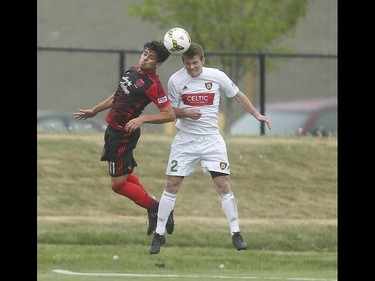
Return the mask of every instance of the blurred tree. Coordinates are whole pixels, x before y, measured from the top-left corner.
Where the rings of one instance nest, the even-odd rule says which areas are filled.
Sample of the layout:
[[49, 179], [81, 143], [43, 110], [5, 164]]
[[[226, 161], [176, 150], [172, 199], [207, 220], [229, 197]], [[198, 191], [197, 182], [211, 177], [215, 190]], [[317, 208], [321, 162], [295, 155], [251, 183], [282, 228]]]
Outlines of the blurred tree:
[[[279, 45], [281, 39], [294, 36], [299, 19], [306, 15], [307, 7], [312, 0], [176, 0], [142, 0], [135, 3], [128, 3], [128, 10], [131, 15], [139, 16], [143, 20], [155, 23], [158, 27], [167, 31], [172, 27], [181, 27], [188, 31], [192, 41], [200, 44], [205, 51], [224, 51], [269, 52], [292, 51], [286, 47]], [[222, 69], [238, 85], [242, 78], [247, 76], [250, 82], [253, 81], [252, 77], [257, 73], [255, 57], [245, 57], [221, 56], [217, 59], [220, 63]], [[232, 111], [232, 100], [227, 98], [223, 108], [227, 114], [227, 128], [237, 116], [228, 116]], [[247, 91], [249, 97], [253, 102], [253, 89], [252, 84]], [[208, 66], [210, 61], [205, 61]]]

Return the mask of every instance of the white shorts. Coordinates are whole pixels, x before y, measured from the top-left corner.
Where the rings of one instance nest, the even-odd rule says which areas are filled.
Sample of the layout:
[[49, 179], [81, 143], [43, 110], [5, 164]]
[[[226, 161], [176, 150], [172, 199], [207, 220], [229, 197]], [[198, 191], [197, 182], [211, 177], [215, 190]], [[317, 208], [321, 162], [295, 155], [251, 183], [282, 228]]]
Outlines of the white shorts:
[[198, 162], [200, 162], [204, 172], [211, 171], [218, 172], [230, 175], [230, 167], [227, 154], [226, 144], [221, 134], [211, 135], [203, 135], [205, 136], [191, 134], [180, 131], [179, 130], [172, 142], [168, 163], [166, 171], [166, 175], [177, 176], [187, 176], [193, 173]]

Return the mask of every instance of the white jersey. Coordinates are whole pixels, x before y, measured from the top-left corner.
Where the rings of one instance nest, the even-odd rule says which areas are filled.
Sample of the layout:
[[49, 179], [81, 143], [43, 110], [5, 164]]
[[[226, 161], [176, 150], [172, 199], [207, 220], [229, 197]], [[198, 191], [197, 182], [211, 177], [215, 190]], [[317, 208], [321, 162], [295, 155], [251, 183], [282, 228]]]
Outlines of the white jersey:
[[175, 126], [182, 131], [194, 134], [206, 135], [219, 133], [218, 117], [221, 91], [229, 98], [233, 98], [240, 90], [226, 74], [218, 69], [203, 67], [202, 73], [196, 77], [192, 77], [186, 72], [185, 68], [180, 69], [169, 78], [168, 85], [168, 95], [172, 106], [181, 109], [200, 109], [201, 113], [201, 117], [197, 120], [193, 120], [189, 118], [181, 118], [177, 119]]

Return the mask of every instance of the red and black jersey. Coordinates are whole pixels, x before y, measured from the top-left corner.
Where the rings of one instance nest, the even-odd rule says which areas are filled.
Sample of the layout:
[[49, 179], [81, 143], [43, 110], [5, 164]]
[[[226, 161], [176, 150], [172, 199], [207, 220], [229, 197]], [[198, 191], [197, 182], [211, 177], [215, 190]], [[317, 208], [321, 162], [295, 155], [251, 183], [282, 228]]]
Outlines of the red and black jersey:
[[170, 104], [170, 102], [164, 90], [158, 75], [155, 71], [151, 73], [144, 73], [140, 71], [139, 66], [134, 65], [127, 71], [121, 79], [117, 90], [114, 96], [113, 106], [105, 117], [106, 122], [115, 129], [124, 130], [126, 123], [130, 120], [139, 116], [147, 105], [152, 102], [160, 109]]

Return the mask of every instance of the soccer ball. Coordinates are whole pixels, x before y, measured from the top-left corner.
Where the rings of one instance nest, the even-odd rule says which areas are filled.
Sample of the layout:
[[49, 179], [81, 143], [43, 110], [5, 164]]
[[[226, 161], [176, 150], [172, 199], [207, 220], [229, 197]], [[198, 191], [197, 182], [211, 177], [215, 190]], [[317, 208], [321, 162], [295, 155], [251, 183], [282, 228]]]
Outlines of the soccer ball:
[[178, 55], [183, 53], [186, 52], [189, 47], [190, 47], [191, 41], [189, 33], [185, 30], [181, 28], [175, 27], [177, 28], [172, 28], [168, 30], [164, 37], [164, 44], [171, 54], [174, 54]]

